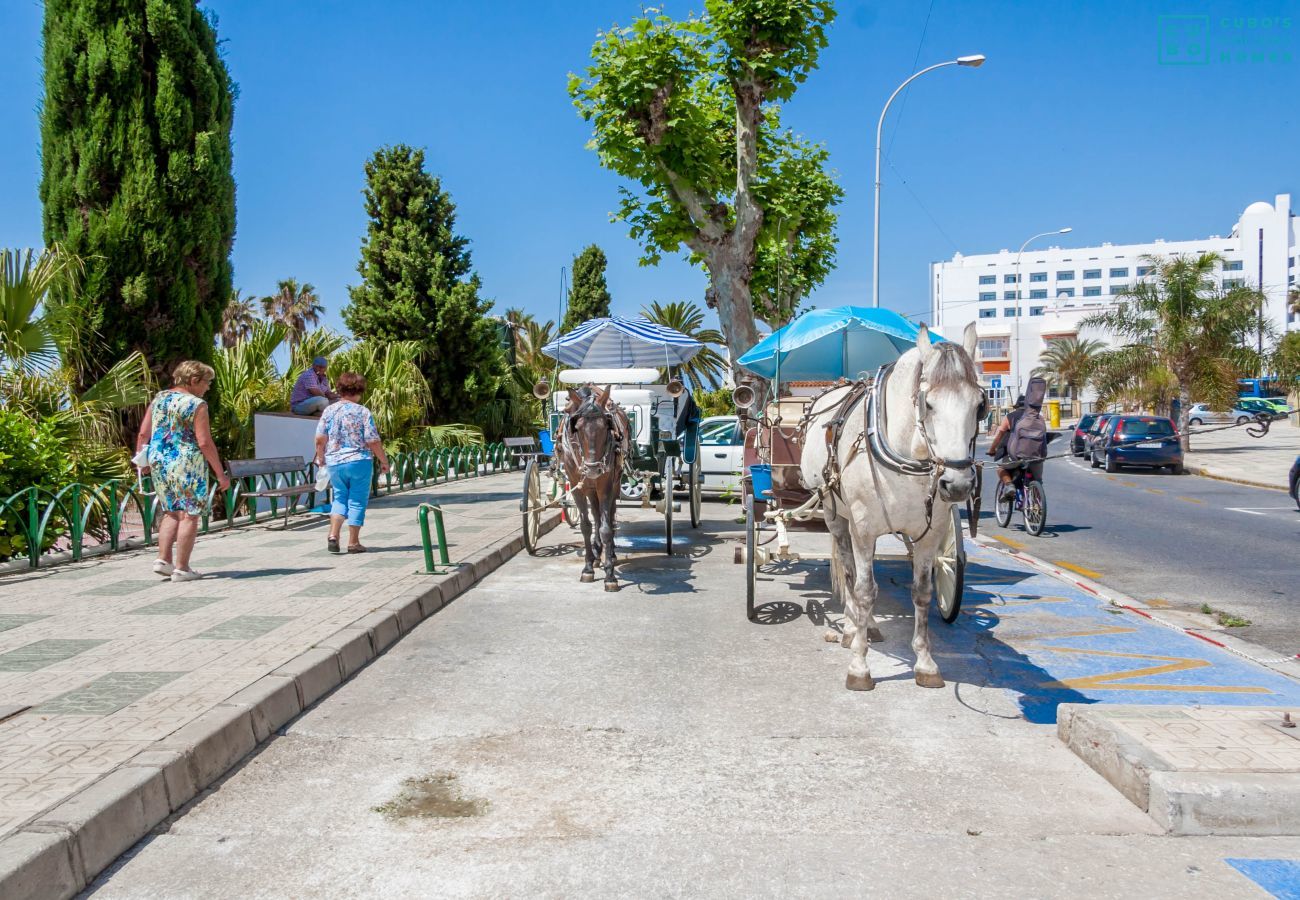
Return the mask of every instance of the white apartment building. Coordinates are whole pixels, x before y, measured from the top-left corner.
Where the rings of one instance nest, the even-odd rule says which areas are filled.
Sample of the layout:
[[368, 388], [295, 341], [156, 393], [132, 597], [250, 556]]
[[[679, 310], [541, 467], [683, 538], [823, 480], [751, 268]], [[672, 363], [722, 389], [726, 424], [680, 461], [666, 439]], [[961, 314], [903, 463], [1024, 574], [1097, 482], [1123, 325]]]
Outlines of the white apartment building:
[[1115, 292], [1148, 274], [1150, 264], [1143, 257], [1217, 252], [1224, 260], [1218, 276], [1223, 287], [1242, 286], [1261, 287], [1266, 297], [1265, 316], [1277, 330], [1300, 329], [1300, 316], [1287, 312], [1287, 290], [1296, 283], [1298, 249], [1296, 220], [1289, 194], [1279, 194], [1272, 205], [1262, 200], [1248, 205], [1229, 235], [1177, 241], [1155, 240], [1149, 243], [1072, 248], [1027, 248], [1017, 261], [1017, 253], [1004, 249], [996, 253], [973, 255], [955, 254], [951, 260], [930, 264], [931, 320], [944, 336], [958, 336], [969, 322], [975, 321], [979, 337], [978, 365], [986, 388], [1000, 381], [1001, 391], [994, 389], [995, 400], [1021, 391], [1049, 340], [1066, 337], [1095, 338], [1114, 344], [1113, 336], [1080, 325], [1086, 316], [1113, 306]]

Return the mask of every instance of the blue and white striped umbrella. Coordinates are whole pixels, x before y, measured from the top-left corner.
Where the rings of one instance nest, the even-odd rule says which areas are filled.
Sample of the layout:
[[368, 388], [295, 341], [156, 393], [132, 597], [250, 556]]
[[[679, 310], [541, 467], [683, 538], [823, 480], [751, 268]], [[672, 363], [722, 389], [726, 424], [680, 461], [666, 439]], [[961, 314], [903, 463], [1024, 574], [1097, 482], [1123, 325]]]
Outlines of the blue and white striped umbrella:
[[577, 367], [600, 368], [662, 367], [682, 364], [698, 353], [703, 347], [702, 343], [678, 331], [652, 322], [643, 317], [612, 316], [587, 321], [543, 347], [542, 352], [564, 364]]

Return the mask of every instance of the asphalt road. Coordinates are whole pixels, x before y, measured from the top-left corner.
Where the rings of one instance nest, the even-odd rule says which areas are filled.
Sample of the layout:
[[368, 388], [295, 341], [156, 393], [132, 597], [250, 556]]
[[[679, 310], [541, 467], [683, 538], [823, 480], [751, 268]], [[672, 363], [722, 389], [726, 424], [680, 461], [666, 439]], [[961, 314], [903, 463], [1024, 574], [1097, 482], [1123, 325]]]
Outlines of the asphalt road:
[[1079, 459], [1060, 459], [1047, 462], [1048, 527], [1040, 538], [1027, 535], [1018, 512], [1007, 529], [999, 528], [992, 514], [992, 472], [987, 473], [980, 531], [1045, 560], [1065, 566], [1138, 599], [1187, 611], [1200, 611], [1203, 604], [1249, 620], [1252, 625], [1232, 628], [1231, 633], [1289, 656], [1300, 654], [1300, 514], [1286, 493], [1243, 486], [1192, 475], [1176, 476], [1136, 468], [1110, 476]]

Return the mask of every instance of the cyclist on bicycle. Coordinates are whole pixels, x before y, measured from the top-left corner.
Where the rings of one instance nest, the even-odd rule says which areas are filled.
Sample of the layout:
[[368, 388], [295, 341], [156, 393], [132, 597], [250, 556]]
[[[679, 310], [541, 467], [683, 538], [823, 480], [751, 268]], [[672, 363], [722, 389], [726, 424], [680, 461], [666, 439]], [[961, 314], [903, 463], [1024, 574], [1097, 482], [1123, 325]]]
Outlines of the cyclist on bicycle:
[[[1019, 472], [1027, 467], [1035, 480], [1041, 482], [1043, 478], [1043, 458], [1047, 452], [1047, 439], [1045, 429], [1042, 425], [1041, 408], [1046, 384], [1035, 384], [1039, 379], [1031, 379], [1028, 402], [1024, 394], [1018, 397], [1015, 406], [1004, 418], [995, 432], [987, 454], [998, 460], [998, 476], [1000, 484], [1000, 496], [1004, 498], [1014, 494]], [[1030, 419], [1023, 428], [1019, 428], [1027, 413]], [[1017, 452], [1011, 453], [1012, 445]], [[1018, 458], [1026, 461], [1017, 463]]]

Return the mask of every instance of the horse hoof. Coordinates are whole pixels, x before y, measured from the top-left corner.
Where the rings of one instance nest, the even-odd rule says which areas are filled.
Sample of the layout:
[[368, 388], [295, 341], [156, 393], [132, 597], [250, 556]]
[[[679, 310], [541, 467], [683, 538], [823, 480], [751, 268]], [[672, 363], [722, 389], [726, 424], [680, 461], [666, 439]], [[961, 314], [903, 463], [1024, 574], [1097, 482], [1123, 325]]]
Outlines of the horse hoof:
[[939, 673], [922, 673], [918, 672], [914, 674], [916, 685], [925, 688], [941, 688], [945, 687], [945, 681]]
[[871, 643], [882, 643], [884, 639], [883, 633], [876, 627], [870, 627], [868, 630], [868, 638]]
[[874, 689], [874, 681], [870, 674], [860, 675], [849, 673], [846, 677], [846, 689], [854, 691], [870, 691]]
[[607, 581], [603, 583], [605, 592], [617, 592], [619, 589], [619, 584], [615, 581]]
[[841, 639], [841, 633], [833, 629], [828, 629], [823, 633], [824, 641], [830, 643], [838, 643]]
[[594, 582], [594, 573], [589, 573], [585, 572], [580, 575], [580, 583], [590, 583]]

